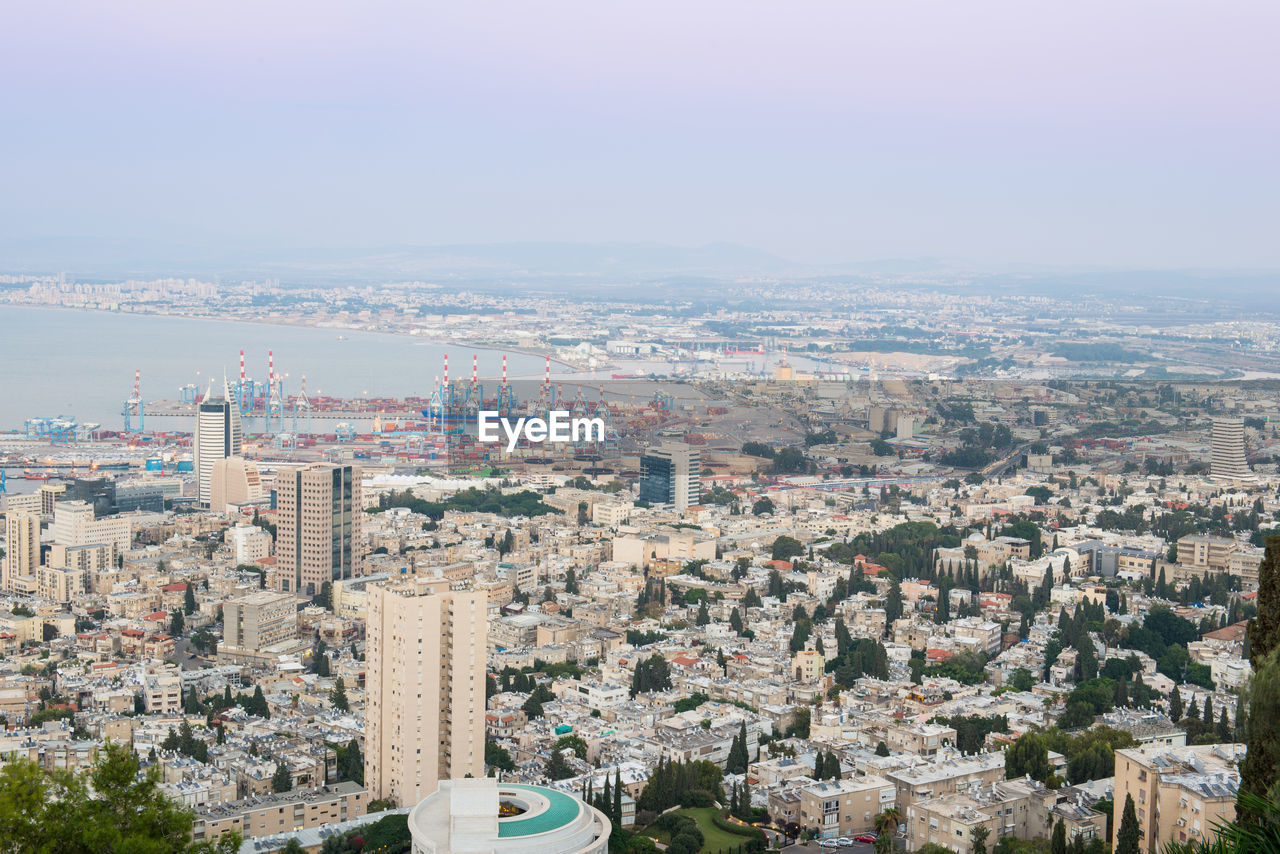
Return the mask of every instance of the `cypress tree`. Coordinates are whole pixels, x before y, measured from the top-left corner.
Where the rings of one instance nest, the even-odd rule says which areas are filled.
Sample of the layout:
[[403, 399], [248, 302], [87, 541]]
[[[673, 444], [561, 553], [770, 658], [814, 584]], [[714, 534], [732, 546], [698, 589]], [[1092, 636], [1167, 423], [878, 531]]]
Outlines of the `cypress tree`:
[[1169, 705], [1169, 711], [1170, 717], [1175, 723], [1183, 719], [1183, 703], [1177, 687], [1175, 686], [1170, 694]]
[[1139, 854], [1140, 829], [1138, 825], [1133, 797], [1130, 793], [1126, 797], [1121, 820], [1117, 835], [1117, 844], [1114, 854]]
[[746, 772], [748, 762], [747, 739], [745, 721], [741, 725], [740, 732], [734, 739], [726, 762], [725, 771], [732, 774], [742, 774]]
[[1265, 541], [1265, 556], [1259, 568], [1259, 583], [1256, 615], [1249, 621], [1247, 629], [1250, 659], [1255, 671], [1260, 670], [1263, 661], [1280, 642], [1280, 537], [1270, 536]]
[[335, 709], [345, 712], [349, 710], [349, 706], [348, 699], [346, 695], [345, 686], [343, 678], [339, 676], [330, 694], [330, 702]]
[[[1276, 711], [1280, 706], [1280, 651], [1274, 649], [1262, 662], [1262, 667], [1255, 672], [1250, 688], [1249, 709], [1244, 721], [1237, 720], [1237, 727], [1243, 726], [1248, 749], [1240, 770], [1241, 777], [1240, 794], [1248, 792], [1262, 798], [1269, 798], [1280, 775], [1280, 730], [1277, 726]], [[1237, 799], [1237, 822], [1245, 822], [1259, 819], [1244, 801]]]
[[1066, 837], [1066, 829], [1063, 820], [1059, 819], [1054, 828], [1052, 836], [1051, 850], [1051, 854], [1068, 854], [1068, 845]]
[[278, 759], [275, 771], [272, 777], [272, 788], [274, 792], [278, 793], [290, 791], [292, 787], [292, 781], [289, 767], [282, 761]]

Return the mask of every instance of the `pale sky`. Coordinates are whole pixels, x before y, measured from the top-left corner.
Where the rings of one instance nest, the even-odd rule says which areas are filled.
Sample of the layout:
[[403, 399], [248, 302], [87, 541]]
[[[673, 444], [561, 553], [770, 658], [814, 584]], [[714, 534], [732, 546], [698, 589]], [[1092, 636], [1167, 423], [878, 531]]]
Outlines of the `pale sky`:
[[733, 241], [808, 264], [928, 255], [990, 263], [1089, 267], [1279, 268], [1280, 128], [1280, 5], [1275, 2], [940, 0], [545, 2], [332, 1], [7, 3], [0, 30], [0, 247], [25, 239], [114, 238], [146, 245], [340, 247], [529, 241], [702, 243]]

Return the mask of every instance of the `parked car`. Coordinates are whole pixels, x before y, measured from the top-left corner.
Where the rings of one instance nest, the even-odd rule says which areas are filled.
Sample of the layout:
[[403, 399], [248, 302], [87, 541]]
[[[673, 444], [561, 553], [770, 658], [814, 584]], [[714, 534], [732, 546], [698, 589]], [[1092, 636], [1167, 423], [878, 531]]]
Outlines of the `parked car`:
[[820, 847], [826, 849], [835, 849], [841, 847], [841, 846], [837, 839], [824, 839], [819, 842]]
[[836, 840], [839, 845], [843, 847], [850, 846], [854, 843], [853, 839], [849, 837], [842, 837], [837, 838]]
[[856, 842], [863, 843], [872, 843], [877, 842], [878, 834], [872, 832], [862, 833], [853, 838]]

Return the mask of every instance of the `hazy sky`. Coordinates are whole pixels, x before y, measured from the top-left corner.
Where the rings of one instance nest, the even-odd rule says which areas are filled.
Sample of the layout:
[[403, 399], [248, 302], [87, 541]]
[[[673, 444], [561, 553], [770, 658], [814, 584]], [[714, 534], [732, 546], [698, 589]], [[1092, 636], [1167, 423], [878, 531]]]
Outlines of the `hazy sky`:
[[372, 2], [365, 0], [217, 2], [48, 2], [6, 3], [0, 40], [0, 239], [96, 237], [203, 245], [345, 246], [521, 241], [738, 242], [807, 263], [934, 255], [977, 261], [1112, 266], [1280, 267], [1280, 108], [1280, 3], [1256, 2], [967, 0], [586, 2]]

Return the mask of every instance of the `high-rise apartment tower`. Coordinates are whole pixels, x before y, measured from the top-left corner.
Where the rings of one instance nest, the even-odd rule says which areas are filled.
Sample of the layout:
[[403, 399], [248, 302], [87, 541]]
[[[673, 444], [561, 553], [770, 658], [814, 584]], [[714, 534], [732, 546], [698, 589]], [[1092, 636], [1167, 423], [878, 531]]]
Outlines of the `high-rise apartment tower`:
[[368, 586], [366, 597], [367, 627], [365, 784], [373, 798], [391, 798], [401, 806], [413, 805], [438, 790], [440, 780], [484, 775], [487, 626], [487, 595], [482, 591], [452, 589], [445, 578], [411, 578]]
[[1212, 424], [1211, 453], [1211, 476], [1216, 479], [1239, 480], [1249, 479], [1252, 475], [1246, 460], [1244, 442], [1244, 424], [1242, 418], [1214, 417]]
[[35, 575], [40, 564], [40, 535], [41, 527], [39, 515], [24, 511], [12, 511], [5, 514], [6, 542], [7, 547], [0, 567], [3, 571], [0, 577], [0, 590], [14, 592], [16, 580]]

